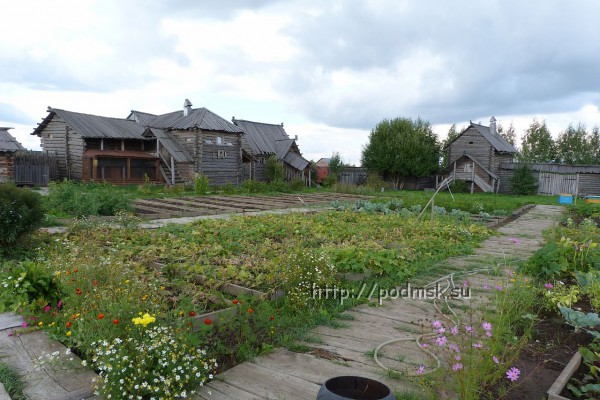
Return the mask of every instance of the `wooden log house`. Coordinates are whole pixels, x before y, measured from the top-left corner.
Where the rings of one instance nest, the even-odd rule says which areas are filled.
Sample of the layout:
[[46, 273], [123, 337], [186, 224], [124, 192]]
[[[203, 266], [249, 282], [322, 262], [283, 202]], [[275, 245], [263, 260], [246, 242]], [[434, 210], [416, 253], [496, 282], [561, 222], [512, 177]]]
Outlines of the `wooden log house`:
[[230, 183], [237, 184], [241, 182], [242, 130], [205, 108], [193, 109], [190, 101], [186, 99], [183, 110], [157, 115], [133, 110], [126, 119], [104, 117], [51, 108], [48, 115], [32, 133], [41, 137], [43, 151], [55, 154], [58, 160], [58, 177], [86, 181], [105, 181], [118, 184], [139, 183], [150, 180], [172, 184], [190, 182], [199, 174], [207, 176], [211, 185], [219, 185]]
[[270, 156], [275, 156], [283, 166], [284, 179], [289, 180], [296, 178], [303, 179], [306, 185], [310, 187], [312, 178], [310, 170], [310, 162], [303, 157], [297, 144], [297, 137], [293, 139], [289, 137], [282, 124], [270, 124], [232, 118], [233, 124], [242, 129], [245, 134], [242, 137], [243, 165], [243, 178], [266, 182], [266, 161]]
[[[517, 149], [503, 138], [496, 130], [496, 119], [492, 116], [489, 127], [471, 122], [469, 126], [456, 138], [443, 149], [447, 154], [446, 176], [453, 180], [463, 180], [468, 182], [471, 192], [493, 192], [497, 193], [501, 191], [501, 185], [505, 185], [509, 182], [503, 182], [501, 178], [500, 167], [502, 163], [512, 162], [514, 157], [517, 153]], [[442, 178], [438, 183], [442, 182]]]
[[0, 182], [14, 181], [14, 168], [15, 154], [20, 151], [24, 151], [25, 149], [8, 131], [11, 127], [0, 127]]

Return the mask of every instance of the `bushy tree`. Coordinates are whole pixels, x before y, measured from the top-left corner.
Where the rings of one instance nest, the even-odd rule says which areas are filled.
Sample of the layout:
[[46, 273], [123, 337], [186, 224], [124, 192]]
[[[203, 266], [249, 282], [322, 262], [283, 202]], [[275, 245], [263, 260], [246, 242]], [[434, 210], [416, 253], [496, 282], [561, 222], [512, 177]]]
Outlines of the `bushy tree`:
[[403, 177], [414, 176], [419, 177], [428, 176], [439, 170], [440, 146], [436, 136], [432, 131], [430, 123], [419, 118], [415, 120], [408, 118], [396, 118], [390, 120], [384, 119], [371, 131], [368, 144], [363, 148], [361, 161], [363, 166], [370, 172], [375, 172], [386, 178], [393, 178], [397, 188]]
[[25, 236], [32, 232], [42, 224], [44, 216], [44, 210], [41, 201], [41, 196], [29, 190], [19, 188], [11, 183], [2, 183], [0, 186], [0, 254], [16, 244]]
[[271, 182], [283, 181], [283, 167], [281, 163], [274, 154], [267, 158], [266, 163], [265, 174], [268, 181]]
[[502, 125], [498, 125], [497, 132], [508, 142], [514, 146], [516, 146], [516, 135], [513, 123], [511, 122], [509, 128], [505, 131]]
[[520, 160], [524, 162], [535, 163], [545, 163], [554, 162], [556, 159], [556, 147], [550, 132], [548, 129], [545, 120], [541, 123], [534, 119], [530, 127], [526, 130], [522, 139], [521, 153]]
[[518, 164], [510, 181], [511, 187], [511, 193], [517, 195], [529, 195], [536, 194], [537, 190], [537, 184], [535, 178], [531, 169], [528, 164], [524, 163]]
[[592, 143], [594, 138], [594, 131], [589, 136], [584, 125], [580, 123], [575, 128], [572, 124], [564, 131], [560, 133], [556, 142], [557, 154], [557, 161], [566, 164], [594, 164], [598, 148], [592, 147], [598, 144]]
[[344, 164], [339, 153], [335, 152], [332, 156], [330, 160], [328, 165], [329, 169], [329, 174], [334, 175], [339, 178], [339, 176], [342, 171], [344, 167]]
[[[445, 150], [453, 141], [457, 138], [464, 129], [458, 130], [455, 123], [450, 128], [447, 135], [446, 139], [442, 142], [441, 148]], [[442, 165], [445, 169], [448, 163], [448, 153], [449, 152], [445, 151], [444, 152], [442, 156], [443, 157], [442, 161]]]

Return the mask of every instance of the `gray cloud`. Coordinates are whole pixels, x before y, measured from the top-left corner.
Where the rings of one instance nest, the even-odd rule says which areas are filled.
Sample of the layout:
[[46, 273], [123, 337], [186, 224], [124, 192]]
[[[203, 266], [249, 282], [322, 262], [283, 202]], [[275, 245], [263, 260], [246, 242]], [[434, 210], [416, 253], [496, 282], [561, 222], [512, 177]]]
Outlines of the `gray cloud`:
[[[344, 69], [356, 72], [379, 69], [393, 73], [395, 66], [416, 51], [427, 51], [442, 60], [444, 68], [432, 70], [423, 76], [424, 81], [419, 88], [422, 96], [404, 109], [397, 109], [395, 113], [415, 117], [419, 115], [436, 123], [450, 123], [469, 119], [476, 115], [540, 113], [572, 110], [582, 107], [581, 94], [585, 92], [600, 93], [600, 77], [596, 67], [600, 61], [600, 30], [596, 29], [600, 5], [592, 1], [582, 1], [575, 4], [556, 1], [519, 2], [515, 1], [496, 2], [492, 1], [448, 3], [420, 1], [407, 3], [407, 7], [371, 9], [364, 3], [341, 3], [343, 8], [332, 6], [317, 17], [306, 16], [298, 18], [288, 32], [303, 52], [300, 60], [296, 60], [285, 82], [285, 88], [304, 100], [296, 102], [311, 119], [330, 124], [361, 128], [370, 128], [379, 120], [381, 112], [394, 112], [385, 93], [380, 97], [366, 97], [359, 101], [353, 98], [339, 99], [332, 105], [330, 96], [319, 97], [314, 94], [328, 90], [323, 80], [315, 80], [310, 71], [321, 69], [325, 75]], [[453, 89], [442, 89], [446, 81], [453, 82]], [[376, 87], [380, 83], [365, 81], [363, 85]], [[597, 95], [587, 97], [597, 99]]]
[[22, 111], [16, 107], [10, 104], [0, 102], [0, 121], [5, 121], [10, 122], [16, 124], [34, 124], [35, 120], [28, 116]]

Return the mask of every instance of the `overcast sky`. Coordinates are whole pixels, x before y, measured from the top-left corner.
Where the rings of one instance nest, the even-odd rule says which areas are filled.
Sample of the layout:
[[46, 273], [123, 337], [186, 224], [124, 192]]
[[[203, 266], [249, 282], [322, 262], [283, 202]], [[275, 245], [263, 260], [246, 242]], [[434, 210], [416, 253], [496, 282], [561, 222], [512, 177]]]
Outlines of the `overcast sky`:
[[195, 107], [206, 107], [226, 119], [236, 118], [271, 123], [284, 123], [289, 136], [299, 135], [299, 146], [306, 158], [316, 160], [338, 151], [346, 162], [359, 163], [361, 151], [371, 129], [384, 118], [405, 117], [428, 119], [442, 140], [452, 123], [464, 128], [470, 120], [487, 125], [492, 114], [506, 128], [512, 121], [519, 135], [535, 118], [545, 119], [555, 136], [570, 123], [583, 122], [589, 127], [600, 124], [600, 2], [593, 0], [436, 1], [432, 0], [313, 1], [309, 0], [264, 1], [256, 0], [35, 1], [19, 0], [0, 4], [0, 126], [16, 127], [11, 132], [29, 149], [39, 149], [39, 139], [29, 135], [45, 115], [48, 106], [124, 119], [132, 109], [161, 114], [179, 109], [188, 97]]

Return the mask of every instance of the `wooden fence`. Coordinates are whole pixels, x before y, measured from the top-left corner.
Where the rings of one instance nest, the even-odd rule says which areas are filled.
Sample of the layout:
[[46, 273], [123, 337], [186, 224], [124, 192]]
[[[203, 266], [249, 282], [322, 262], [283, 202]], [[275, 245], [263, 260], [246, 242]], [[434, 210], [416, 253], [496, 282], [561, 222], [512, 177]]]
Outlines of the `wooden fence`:
[[24, 152], [16, 152], [14, 162], [14, 180], [17, 185], [48, 186], [50, 180], [57, 179], [58, 175], [56, 158], [52, 155], [39, 151], [28, 151]]

